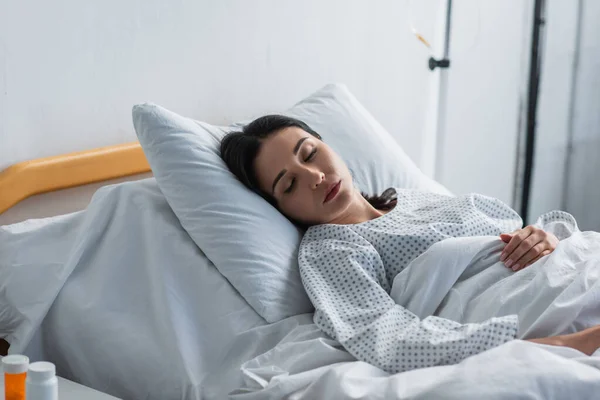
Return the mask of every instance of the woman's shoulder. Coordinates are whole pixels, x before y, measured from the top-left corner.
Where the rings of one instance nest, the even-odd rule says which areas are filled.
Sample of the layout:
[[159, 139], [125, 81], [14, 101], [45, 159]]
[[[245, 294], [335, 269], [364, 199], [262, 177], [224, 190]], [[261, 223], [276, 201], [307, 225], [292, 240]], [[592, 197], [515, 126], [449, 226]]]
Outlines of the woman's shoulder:
[[357, 245], [368, 246], [372, 244], [367, 240], [356, 230], [354, 225], [323, 224], [312, 226], [305, 232], [300, 245], [300, 252], [304, 251], [309, 247], [313, 251], [317, 249], [353, 247]]
[[299, 263], [301, 268], [308, 265], [318, 264], [321, 260], [329, 258], [333, 259], [338, 258], [342, 258], [359, 254], [367, 254], [377, 252], [371, 243], [353, 229], [351, 225], [342, 225], [324, 224], [310, 227], [305, 233], [303, 237], [299, 248], [298, 257]]
[[304, 234], [302, 242], [315, 241], [320, 241], [330, 239], [337, 239], [345, 237], [351, 237], [356, 235], [350, 227], [349, 225], [327, 224], [321, 224], [319, 225], [314, 225], [308, 228]]

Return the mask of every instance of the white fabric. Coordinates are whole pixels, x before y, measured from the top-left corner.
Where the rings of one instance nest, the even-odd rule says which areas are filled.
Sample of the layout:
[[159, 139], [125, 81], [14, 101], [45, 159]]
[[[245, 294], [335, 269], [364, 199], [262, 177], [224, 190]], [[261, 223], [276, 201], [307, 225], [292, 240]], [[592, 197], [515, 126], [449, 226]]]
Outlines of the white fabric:
[[11, 343], [11, 351], [22, 350], [31, 339], [33, 334], [46, 314], [54, 299], [71, 273], [75, 263], [66, 265], [66, 255], [71, 253], [75, 257], [81, 251], [75, 246], [78, 231], [89, 229], [89, 218], [86, 224], [80, 212], [68, 215], [27, 221], [17, 224], [0, 227], [0, 337], [5, 338]]
[[120, 398], [137, 399], [178, 399], [221, 398], [236, 385], [235, 374], [241, 363], [271, 348], [298, 323], [311, 323], [310, 315], [303, 315], [270, 326], [253, 310], [206, 258], [182, 228], [153, 179], [104, 187], [97, 191], [85, 212], [0, 227], [0, 330], [10, 344], [10, 353], [26, 353], [32, 361], [42, 359], [55, 362], [59, 375]]
[[[442, 300], [458, 279], [466, 263], [450, 264], [446, 254], [442, 252], [437, 259], [444, 260], [443, 265], [434, 264], [431, 260], [419, 268], [413, 266], [408, 272], [405, 267], [434, 244], [452, 237], [491, 236], [499, 243], [501, 233], [511, 232], [522, 227], [522, 221], [516, 212], [499, 200], [476, 194], [463, 195], [455, 197], [408, 189], [397, 189], [397, 204], [393, 210], [378, 218], [360, 224], [346, 225], [327, 224], [312, 227], [306, 232], [299, 251], [300, 270], [303, 282], [315, 307], [315, 323], [326, 333], [341, 343], [353, 356], [393, 373], [427, 367], [457, 363], [463, 359], [516, 338], [518, 323], [515, 312], [485, 314], [490, 309], [484, 296], [478, 304], [485, 304], [475, 323], [461, 324], [462, 318], [445, 319], [437, 317]], [[573, 217], [566, 213], [553, 212], [554, 218], [545, 216], [544, 220], [561, 221], [569, 232], [576, 231], [577, 227]], [[461, 303], [457, 302], [449, 310], [462, 310]], [[466, 254], [465, 250], [458, 244], [459, 255]]]
[[[297, 251], [302, 233], [263, 199], [246, 189], [229, 171], [219, 155], [219, 141], [231, 128], [219, 127], [185, 118], [153, 104], [143, 104], [133, 107], [133, 119], [136, 132], [161, 190], [183, 226], [208, 257], [256, 311], [268, 321], [273, 322], [291, 315], [312, 311], [312, 306], [305, 293], [298, 274]], [[448, 194], [446, 189], [424, 175], [408, 157], [387, 131], [369, 114], [344, 85], [328, 85], [283, 113], [301, 119], [322, 135], [323, 139], [342, 157], [353, 172], [358, 188], [365, 192], [379, 194], [389, 187], [409, 187]]]
[[[319, 331], [316, 327], [298, 327], [280, 344], [270, 351], [244, 364], [242, 369], [245, 385], [234, 392], [234, 400], [273, 399], [289, 398], [295, 400], [321, 398], [352, 399], [420, 399], [443, 398], [478, 399], [595, 399], [600, 390], [600, 350], [590, 357], [570, 348], [539, 345], [519, 340], [514, 340], [468, 358], [457, 364], [419, 369], [397, 374], [390, 374], [370, 364], [353, 360], [340, 344]], [[518, 338], [527, 338], [569, 333], [600, 324], [598, 309], [600, 294], [600, 233], [576, 231], [560, 242], [555, 251], [535, 264], [515, 273], [505, 267], [499, 258], [503, 244], [493, 237], [473, 237], [451, 238], [437, 243], [409, 264], [394, 280], [390, 295], [416, 315], [423, 317], [432, 309], [438, 309], [437, 316], [478, 323], [492, 316], [517, 314], [520, 322]], [[437, 295], [440, 291], [445, 294], [440, 303]]]
[[590, 357], [572, 349], [540, 345], [519, 340], [515, 340], [469, 358], [458, 364], [420, 369], [391, 375], [372, 365], [359, 361], [353, 361], [349, 354], [342, 351], [335, 341], [321, 337], [318, 328], [312, 324], [312, 337], [306, 332], [309, 327], [303, 326], [288, 335], [291, 339], [279, 345], [269, 353], [244, 364], [243, 369], [245, 385], [232, 393], [230, 400], [302, 400], [325, 399], [348, 400], [425, 400], [434, 399], [495, 400], [518, 399], [551, 400], [578, 399], [595, 400], [600, 389], [600, 354]]
[[[153, 179], [108, 187], [98, 190], [86, 212], [0, 227], [0, 310], [12, 309], [11, 330], [0, 321], [4, 333], [9, 332], [12, 353], [24, 351], [34, 360], [42, 358], [56, 363], [59, 375], [120, 398], [170, 400], [224, 399], [230, 391], [233, 399], [306, 399], [333, 398], [338, 399], [519, 398], [524, 392], [537, 399], [592, 398], [600, 388], [599, 358], [584, 357], [574, 350], [536, 346], [517, 340], [472, 357], [457, 365], [423, 369], [392, 375], [363, 362], [359, 362], [312, 323], [312, 314], [303, 314], [267, 325], [212, 265], [183, 230]], [[546, 262], [512, 275], [498, 261], [498, 243], [489, 248], [492, 238], [464, 247], [444, 247], [455, 239], [440, 242], [410, 264], [405, 271], [422, 262], [418, 270], [431, 274], [433, 269], [444, 286], [444, 269], [468, 265], [460, 276], [465, 296], [471, 296], [470, 306], [477, 304], [474, 288], [484, 285], [490, 277], [477, 271], [491, 271], [509, 279], [493, 278], [511, 283], [502, 289], [512, 306], [533, 303], [542, 317], [530, 326], [542, 326], [543, 321], [570, 316], [571, 326], [598, 323], [598, 314], [589, 311], [598, 304], [597, 264], [600, 254], [598, 233], [577, 233], [562, 242]], [[563, 293], [546, 319], [539, 302], [532, 301], [532, 292], [554, 296], [553, 291]], [[532, 280], [526, 272], [534, 269], [554, 271]], [[563, 264], [565, 270], [553, 270]]]
[[134, 107], [133, 116], [137, 134], [161, 190], [183, 227], [207, 256], [253, 308], [270, 323], [291, 315], [311, 311], [312, 307], [302, 287], [297, 268], [297, 250], [300, 239], [300, 231], [263, 199], [245, 188], [229, 171], [219, 155], [219, 139], [226, 132], [224, 128], [214, 127], [179, 116], [158, 106], [147, 104]]
[[[503, 265], [498, 259], [505, 244], [496, 239], [488, 237], [454, 238], [437, 243], [395, 278], [391, 292], [391, 297], [421, 317], [427, 314], [428, 310], [435, 309], [435, 315], [464, 323], [478, 323], [490, 317], [514, 314], [518, 315], [519, 325], [517, 338], [524, 339], [557, 335], [576, 332], [588, 327], [600, 325], [599, 301], [600, 297], [600, 234], [595, 232], [576, 232], [561, 241], [554, 252], [528, 267], [515, 273]], [[440, 302], [431, 294], [440, 292], [446, 294]], [[442, 273], [443, 269], [450, 269], [453, 273]], [[422, 290], [418, 289], [418, 282], [423, 282]]]

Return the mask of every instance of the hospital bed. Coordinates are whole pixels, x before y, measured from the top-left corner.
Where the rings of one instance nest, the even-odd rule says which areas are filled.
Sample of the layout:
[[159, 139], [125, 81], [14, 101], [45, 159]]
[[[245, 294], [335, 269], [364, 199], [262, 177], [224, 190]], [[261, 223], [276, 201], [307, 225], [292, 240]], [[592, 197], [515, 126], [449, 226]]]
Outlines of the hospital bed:
[[[150, 169], [138, 142], [128, 143], [33, 160], [18, 163], [0, 171], [0, 226], [27, 219], [51, 216], [54, 205], [55, 215], [85, 208], [93, 192], [102, 186], [127, 180], [146, 178], [151, 176]], [[45, 207], [36, 210], [36, 202], [29, 198], [35, 195]], [[64, 199], [69, 199], [66, 206], [59, 206], [59, 202], [65, 203]]]
[[[588, 357], [574, 350], [537, 345], [519, 339], [467, 359], [459, 364], [390, 374], [356, 359], [314, 325], [310, 312], [267, 323], [220, 272], [184, 230], [153, 177], [100, 187], [85, 210], [0, 226], [0, 333], [11, 345], [10, 351], [54, 362], [60, 376], [123, 399], [422, 399], [445, 398], [476, 399], [534, 399], [595, 398], [600, 391], [600, 357]], [[0, 213], [36, 194], [149, 173], [150, 167], [138, 142], [19, 163], [0, 173]]]

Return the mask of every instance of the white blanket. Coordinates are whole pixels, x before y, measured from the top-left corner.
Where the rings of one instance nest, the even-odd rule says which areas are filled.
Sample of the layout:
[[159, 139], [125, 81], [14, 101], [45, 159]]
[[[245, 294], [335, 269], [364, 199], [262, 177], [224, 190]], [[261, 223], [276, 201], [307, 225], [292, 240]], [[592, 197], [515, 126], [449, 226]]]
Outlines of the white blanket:
[[[325, 398], [348, 399], [419, 399], [440, 398], [481, 399], [532, 398], [539, 399], [594, 398], [600, 393], [600, 351], [593, 358], [571, 349], [539, 345], [517, 340], [470, 358], [457, 365], [424, 369], [393, 375], [361, 362], [349, 362], [350, 356], [341, 350], [335, 341], [327, 339], [314, 328], [308, 339], [305, 326], [295, 339], [243, 365], [246, 387], [235, 392], [235, 399], [283, 398], [300, 399]], [[392, 298], [422, 318], [432, 314], [462, 322], [479, 322], [491, 317], [512, 314], [519, 315], [519, 338], [530, 338], [569, 333], [600, 324], [600, 234], [593, 232], [577, 232], [562, 242], [554, 252], [528, 268], [515, 273], [505, 267], [498, 259], [504, 244], [496, 237], [453, 238], [437, 243], [413, 262], [395, 278], [391, 292]]]
[[427, 368], [391, 375], [364, 362], [344, 360], [345, 353], [336, 348], [334, 343], [315, 337], [281, 345], [276, 350], [243, 365], [247, 386], [234, 392], [231, 398], [236, 400], [269, 399], [311, 400], [316, 399], [356, 400], [361, 399], [380, 400], [397, 399], [499, 399], [537, 399], [541, 400], [586, 399], [596, 399], [600, 389], [600, 353], [595, 357], [589, 357], [571, 349], [539, 345], [516, 340], [467, 359], [456, 365]]
[[35, 360], [43, 359], [55, 362], [59, 375], [121, 398], [130, 399], [220, 399], [239, 385], [239, 368], [242, 363], [272, 348], [296, 326], [311, 323], [311, 315], [302, 315], [269, 325], [249, 306], [197, 247], [182, 228], [153, 179], [100, 188], [85, 212], [0, 227], [0, 335], [11, 343], [10, 353], [25, 353]]
[[[25, 352], [33, 358], [55, 361], [60, 375], [119, 397], [130, 399], [223, 399], [230, 391], [232, 399], [409, 398], [517, 398], [538, 399], [591, 398], [600, 390], [600, 357], [588, 357], [572, 349], [536, 345], [517, 340], [468, 359], [458, 365], [432, 368], [391, 375], [357, 360], [316, 328], [309, 313], [269, 325], [255, 313], [198, 249], [179, 224], [153, 179], [101, 188], [86, 211], [65, 216], [0, 227], [0, 336], [11, 341], [11, 352]], [[600, 322], [598, 283], [599, 234], [577, 232], [540, 263], [514, 274], [498, 263], [499, 241], [493, 238], [454, 239], [437, 243], [395, 279], [392, 294], [418, 315], [435, 314], [467, 322], [481, 320], [486, 316], [516, 312], [521, 320], [520, 337], [536, 336], [539, 331], [566, 332]]]

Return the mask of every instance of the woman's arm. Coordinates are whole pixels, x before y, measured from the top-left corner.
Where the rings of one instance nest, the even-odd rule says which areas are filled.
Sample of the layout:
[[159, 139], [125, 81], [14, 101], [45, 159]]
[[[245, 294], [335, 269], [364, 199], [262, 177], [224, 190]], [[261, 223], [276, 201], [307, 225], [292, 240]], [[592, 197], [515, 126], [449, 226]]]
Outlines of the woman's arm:
[[587, 355], [592, 355], [596, 350], [600, 348], [600, 326], [596, 326], [576, 333], [551, 337], [535, 339], [530, 339], [527, 341], [543, 344], [568, 347], [578, 350]]
[[391, 373], [395, 373], [418, 368], [457, 363], [466, 358], [502, 344], [515, 338], [518, 324], [516, 315], [490, 319], [479, 324], [463, 324], [433, 316], [421, 320], [416, 315], [394, 302], [388, 294], [389, 287], [384, 268], [378, 253], [367, 241], [347, 228], [340, 228], [327, 238], [306, 236], [299, 253], [300, 270], [304, 286], [316, 309], [314, 321], [323, 331], [337, 340], [357, 359], [368, 362]]

